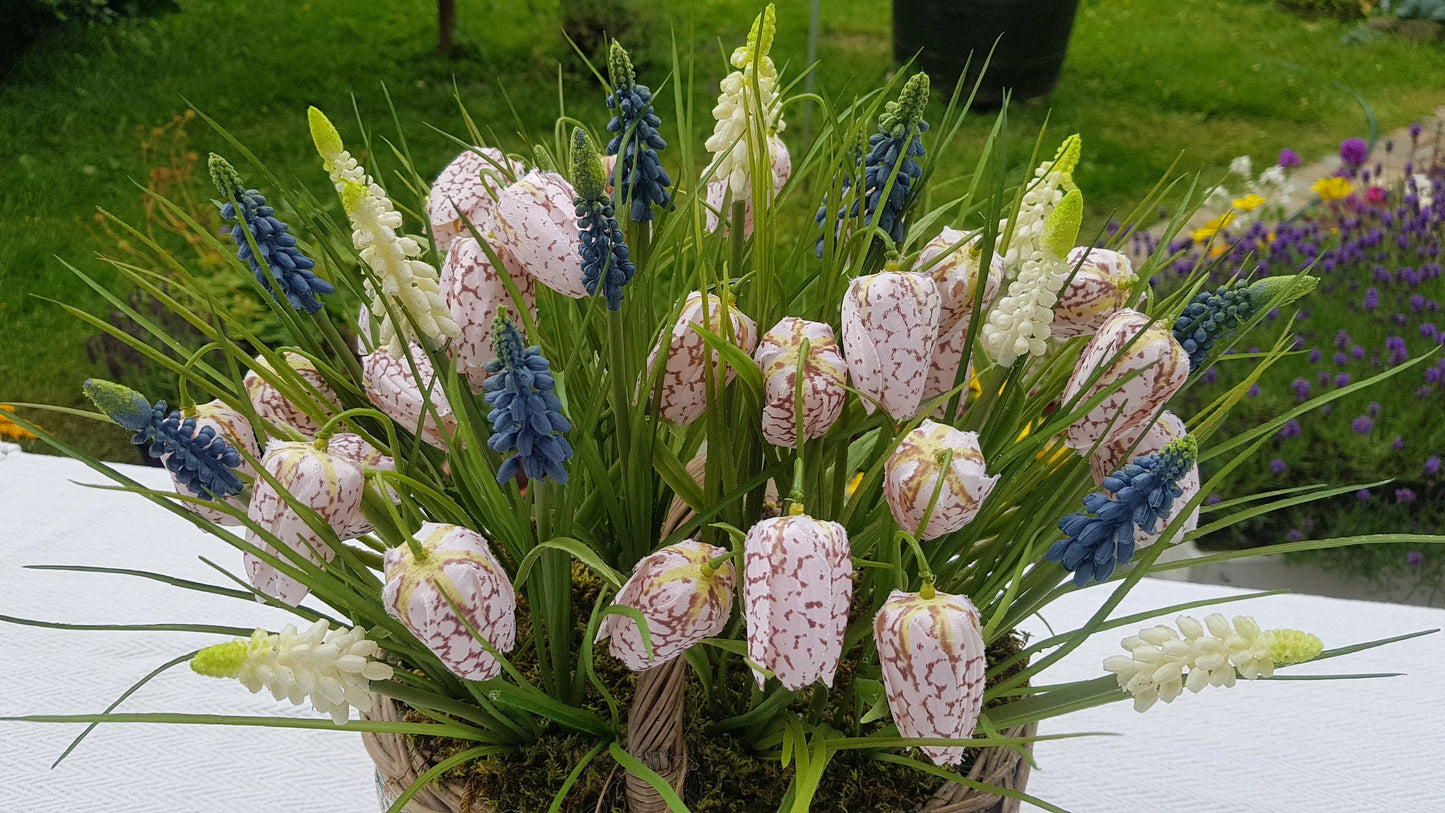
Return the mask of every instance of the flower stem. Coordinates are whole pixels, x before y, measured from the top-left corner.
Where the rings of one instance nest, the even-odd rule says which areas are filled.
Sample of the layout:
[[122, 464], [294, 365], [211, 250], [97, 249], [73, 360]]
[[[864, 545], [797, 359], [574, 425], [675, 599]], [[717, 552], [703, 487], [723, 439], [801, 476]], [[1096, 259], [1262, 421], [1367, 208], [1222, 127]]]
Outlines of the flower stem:
[[179, 407], [183, 416], [189, 417], [195, 415], [195, 402], [189, 397], [187, 382], [192, 368], [204, 354], [213, 349], [218, 349], [221, 345], [214, 341], [206, 344], [195, 351], [187, 360], [183, 366], [178, 377], [179, 399]]

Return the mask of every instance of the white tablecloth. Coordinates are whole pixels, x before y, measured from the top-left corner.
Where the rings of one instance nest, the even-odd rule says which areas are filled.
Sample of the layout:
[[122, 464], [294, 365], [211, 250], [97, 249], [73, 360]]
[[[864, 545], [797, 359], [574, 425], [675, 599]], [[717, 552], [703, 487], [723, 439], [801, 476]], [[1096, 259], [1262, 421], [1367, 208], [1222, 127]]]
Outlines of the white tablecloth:
[[[1440, 754], [1445, 745], [1445, 636], [1438, 635], [1292, 670], [1287, 673], [1406, 672], [1406, 677], [1369, 681], [1248, 683], [1191, 694], [1138, 715], [1125, 701], [1045, 723], [1042, 734], [1105, 730], [1125, 735], [1039, 743], [1028, 792], [1072, 811], [1437, 811], [1445, 809], [1445, 779]], [[0, 812], [135, 813], [295, 811], [358, 813], [375, 809], [368, 759], [354, 733], [205, 726], [102, 725], [57, 769], [49, 766], [82, 726], [0, 723]], [[269, 608], [128, 577], [24, 570], [26, 564], [85, 564], [153, 570], [216, 584], [224, 578], [198, 559], [203, 556], [236, 573], [238, 553], [139, 497], [84, 488], [72, 482], [108, 482], [73, 461], [36, 455], [0, 454], [0, 614], [77, 623], [191, 622], [278, 628], [290, 617]], [[99, 712], [136, 680], [173, 657], [222, 639], [194, 634], [60, 631], [0, 624], [5, 666], [0, 691], [0, 716]], [[1252, 614], [1264, 625], [1316, 631], [1330, 647], [1445, 625], [1445, 611], [1298, 595], [1224, 605], [1225, 614]], [[315, 714], [248, 693], [236, 682], [203, 678], [182, 666], [158, 677], [126, 702], [120, 711], [162, 711], [240, 715]], [[1126, 614], [1199, 598], [1238, 595], [1230, 588], [1146, 579], [1116, 612]], [[1102, 658], [1115, 653], [1122, 630], [1085, 645], [1042, 675], [1047, 684], [1097, 676]], [[1056, 631], [1082, 623], [1105, 596], [1097, 587], [1056, 603], [1046, 614]], [[129, 475], [153, 487], [168, 487], [160, 470], [123, 466]], [[1031, 620], [1029, 630], [1046, 635], [1043, 625]]]

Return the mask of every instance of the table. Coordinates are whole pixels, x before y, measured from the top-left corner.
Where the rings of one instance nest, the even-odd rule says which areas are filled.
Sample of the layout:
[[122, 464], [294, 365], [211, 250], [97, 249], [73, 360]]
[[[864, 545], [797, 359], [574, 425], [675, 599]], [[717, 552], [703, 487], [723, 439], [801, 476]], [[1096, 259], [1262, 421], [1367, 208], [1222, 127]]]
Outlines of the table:
[[[1028, 792], [1071, 811], [1438, 811], [1445, 805], [1445, 772], [1439, 771], [1445, 740], [1445, 636], [1437, 635], [1292, 670], [1285, 673], [1406, 672], [1406, 677], [1367, 681], [1244, 682], [1231, 689], [1208, 688], [1138, 715], [1126, 701], [1044, 723], [1041, 734], [1107, 730], [1125, 735], [1041, 742]], [[49, 766], [83, 726], [0, 723], [0, 810], [34, 813], [168, 813], [199, 808], [219, 813], [271, 810], [344, 813], [375, 810], [370, 764], [356, 735], [321, 731], [126, 724], [102, 725], [55, 770]], [[218, 584], [225, 579], [198, 557], [239, 573], [239, 553], [140, 497], [79, 486], [109, 481], [73, 460], [0, 451], [0, 614], [74, 623], [196, 622], [277, 628], [291, 617], [272, 608], [122, 576], [26, 570], [24, 564], [82, 564], [145, 569]], [[154, 667], [223, 638], [186, 633], [64, 631], [0, 624], [6, 661], [0, 715], [98, 712]], [[1225, 615], [1252, 614], [1264, 627], [1293, 627], [1317, 632], [1330, 647], [1445, 625], [1445, 610], [1291, 595], [1224, 605]], [[204, 679], [183, 666], [164, 673], [127, 700], [120, 710], [315, 717], [314, 712], [248, 693], [235, 681]], [[1145, 579], [1116, 611], [1124, 615], [1189, 600], [1240, 595], [1234, 588]], [[1041, 675], [1049, 683], [1096, 677], [1126, 631], [1097, 636]], [[1083, 622], [1108, 593], [1093, 587], [1059, 600], [1044, 615], [1057, 631]], [[153, 488], [169, 488], [165, 471], [121, 465], [123, 473]], [[1048, 634], [1036, 618], [1025, 626], [1033, 634]]]

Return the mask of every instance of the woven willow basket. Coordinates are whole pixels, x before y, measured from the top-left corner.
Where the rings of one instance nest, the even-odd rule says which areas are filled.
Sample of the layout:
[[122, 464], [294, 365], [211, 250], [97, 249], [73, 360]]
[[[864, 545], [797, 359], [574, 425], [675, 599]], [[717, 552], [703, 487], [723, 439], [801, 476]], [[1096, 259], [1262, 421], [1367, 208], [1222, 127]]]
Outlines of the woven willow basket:
[[[688, 755], [684, 735], [686, 663], [678, 658], [637, 675], [635, 695], [627, 715], [626, 751], [662, 777], [681, 797], [688, 766]], [[377, 795], [384, 812], [432, 763], [405, 734], [362, 733], [364, 744], [376, 767]], [[941, 787], [918, 813], [1017, 813], [1020, 801], [950, 782]], [[1010, 790], [1023, 790], [1028, 778], [1030, 762], [1013, 749], [1000, 747], [981, 749], [966, 777], [977, 782]], [[443, 779], [424, 787], [407, 805], [405, 813], [494, 813], [495, 808], [482, 799], [473, 799], [460, 781]], [[625, 790], [630, 813], [667, 813], [669, 805], [645, 779], [626, 771]], [[693, 516], [690, 507], [675, 497], [660, 531], [664, 539]], [[392, 699], [376, 695], [374, 709], [363, 717], [383, 721], [398, 721], [403, 714]], [[700, 455], [687, 463], [688, 471], [701, 486], [706, 458]], [[1036, 723], [1000, 732], [1010, 738], [1034, 736]], [[769, 482], [768, 497], [776, 501], [777, 493]]]

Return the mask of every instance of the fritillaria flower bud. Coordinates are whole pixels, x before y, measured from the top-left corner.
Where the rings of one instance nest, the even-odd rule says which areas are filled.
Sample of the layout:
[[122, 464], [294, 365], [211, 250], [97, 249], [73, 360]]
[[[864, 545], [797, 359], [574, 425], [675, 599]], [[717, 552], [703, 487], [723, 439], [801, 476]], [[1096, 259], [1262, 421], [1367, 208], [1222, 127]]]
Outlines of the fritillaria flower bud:
[[[1084, 349], [1063, 395], [1063, 401], [1087, 400], [1106, 388], [1116, 387], [1103, 401], [1066, 429], [1065, 444], [1078, 451], [1087, 451], [1102, 439], [1110, 443], [1132, 444], [1144, 430], [1147, 423], [1184, 384], [1190, 369], [1188, 357], [1167, 326], [1133, 309], [1123, 309], [1110, 316]], [[1086, 393], [1083, 386], [1102, 368], [1102, 374]], [[1118, 387], [1119, 382], [1137, 371], [1141, 371]]]
[[[457, 428], [456, 419], [427, 354], [417, 345], [411, 345], [411, 364], [407, 358], [393, 355], [389, 347], [383, 345], [363, 359], [363, 384], [368, 399], [379, 409], [408, 431], [420, 429], [422, 440], [444, 450]], [[412, 374], [412, 363], [421, 379]]]
[[842, 303], [843, 346], [854, 386], [868, 397], [863, 399], [864, 410], [871, 415], [878, 404], [894, 419], [907, 420], [918, 412], [938, 334], [940, 298], [936, 282], [925, 274], [885, 272], [853, 279]]
[[[939, 335], [951, 334], [960, 323], [967, 330], [978, 291], [981, 256], [979, 235], [963, 244], [965, 233], [945, 226], [940, 234], [924, 245], [917, 263], [918, 270], [931, 276], [937, 285], [940, 299]], [[983, 285], [981, 313], [986, 313], [998, 292], [1004, 271], [1002, 256], [994, 252]]]
[[[492, 324], [501, 306], [515, 306], [503, 275], [510, 276], [505, 268], [496, 267], [476, 240], [469, 235], [461, 235], [453, 241], [441, 272], [441, 286], [449, 311], [461, 330], [461, 335], [449, 345], [449, 353], [455, 360], [458, 373], [464, 376], [474, 392], [480, 391], [487, 376], [485, 365], [495, 356], [492, 346]], [[535, 298], [532, 276], [519, 274], [512, 278], [526, 307], [535, 314]]]
[[515, 644], [516, 620], [516, 600], [514, 588], [483, 536], [462, 526], [425, 522], [413, 537], [423, 553], [419, 557], [409, 544], [390, 549], [385, 556], [385, 583], [381, 597], [388, 613], [397, 618], [454, 673], [467, 680], [484, 680], [500, 676], [503, 666], [477, 639], [477, 635], [500, 654], [510, 652]]
[[[1105, 478], [1126, 465], [1131, 459], [1159, 453], [1171, 442], [1188, 434], [1184, 422], [1171, 411], [1165, 410], [1154, 424], [1147, 430], [1131, 453], [1128, 445], [1113, 442], [1100, 446], [1090, 457], [1089, 462], [1096, 484], [1102, 484]], [[1177, 483], [1182, 493], [1174, 499], [1174, 505], [1181, 506], [1188, 504], [1202, 488], [1197, 463], [1190, 466]], [[1156, 542], [1164, 530], [1174, 517], [1172, 512], [1158, 520], [1152, 530], [1135, 527], [1135, 548], [1141, 549]], [[1196, 529], [1200, 513], [1197, 505], [1175, 534], [1169, 539], [1168, 544], [1173, 545], [1183, 540], [1184, 535]]]
[[[844, 526], [800, 514], [762, 520], [749, 531], [745, 539], [744, 612], [747, 628], [748, 659], [758, 666], [772, 671], [785, 687], [797, 690], [820, 679], [831, 688], [841, 652], [852, 590], [852, 563], [848, 538]], [[760, 687], [765, 683], [765, 674], [753, 668]]]
[[728, 555], [728, 550], [690, 539], [666, 547], [640, 560], [614, 600], [614, 604], [638, 610], [646, 620], [653, 656], [648, 658], [639, 626], [633, 618], [619, 614], [608, 615], [600, 624], [596, 640], [610, 639], [610, 653], [633, 671], [644, 671], [676, 658], [700, 640], [720, 633], [730, 617], [736, 581], [736, 568], [730, 560], [715, 568], [709, 566], [709, 561]]
[[474, 147], [463, 152], [441, 172], [433, 183], [428, 200], [428, 212], [438, 256], [446, 256], [455, 238], [468, 234], [467, 222], [483, 236], [494, 227], [495, 198], [500, 189], [524, 174], [526, 168], [494, 148]]
[[[394, 459], [384, 454], [357, 434], [351, 433], [336, 433], [330, 437], [327, 449], [329, 453], [345, 458], [361, 466], [364, 472], [370, 470], [397, 471]], [[363, 513], [358, 512], [353, 523], [336, 529], [338, 537], [343, 540], [355, 538], [374, 530], [374, 525]], [[399, 502], [400, 497], [387, 486], [386, 491], [395, 502]]]
[[[959, 530], [973, 518], [997, 481], [998, 475], [989, 478], [976, 432], [964, 432], [947, 425], [925, 420], [920, 426], [905, 436], [885, 465], [884, 494], [894, 518], [904, 530], [926, 541]], [[926, 527], [919, 530], [936, 491], [938, 498]]]
[[1052, 337], [1057, 338], [1068, 338], [1093, 334], [1103, 325], [1110, 315], [1127, 305], [1133, 295], [1132, 286], [1134, 278], [1131, 262], [1126, 255], [1105, 249], [1080, 246], [1072, 249], [1067, 256], [1066, 267], [1062, 271], [1065, 278], [1072, 274], [1072, 279], [1060, 294], [1059, 300], [1053, 308]]
[[[253, 530], [248, 531], [246, 541], [289, 564], [295, 554], [316, 565], [331, 561], [335, 552], [292, 506], [291, 500], [313, 510], [334, 530], [340, 531], [362, 522], [361, 503], [364, 486], [364, 467], [343, 456], [317, 449], [313, 443], [272, 442], [268, 447], [261, 466], [277, 483], [261, 477], [255, 482], [248, 512], [249, 519], [277, 538], [290, 552], [280, 552]], [[310, 588], [248, 552], [245, 556], [245, 568], [252, 584], [259, 591], [295, 607], [304, 598]]]
[[763, 336], [755, 356], [764, 378], [763, 436], [771, 444], [792, 448], [797, 444], [797, 382], [802, 344], [806, 338], [809, 346], [803, 365], [803, 430], [807, 439], [822, 436], [840, 416], [846, 397], [847, 368], [829, 325], [787, 316]]
[[[662, 375], [659, 411], [662, 418], [684, 426], [699, 418], [706, 408], [706, 359], [709, 352], [702, 337], [690, 325], [697, 325], [715, 334], [727, 337], [718, 313], [724, 309], [731, 324], [731, 336], [733, 343], [745, 352], [751, 354], [757, 342], [757, 324], [730, 302], [722, 309], [717, 296], [692, 291], [666, 340], [670, 348]], [[713, 354], [717, 379], [730, 382], [736, 373]], [[663, 348], [661, 339], [649, 354], [647, 368], [650, 373]]]
[[[909, 738], [970, 738], [979, 719], [985, 687], [986, 652], [977, 609], [966, 596], [936, 592], [926, 585], [923, 595], [894, 590], [875, 617], [874, 632], [888, 705], [901, 736]], [[924, 745], [920, 748], [937, 766], [957, 764], [964, 758], [965, 746]]]
[[496, 205], [495, 247], [510, 268], [521, 269], [544, 285], [561, 294], [580, 299], [589, 295], [584, 284], [577, 249], [576, 192], [570, 183], [557, 173], [534, 170], [520, 180], [501, 190]]
[[[968, 322], [965, 318], [952, 331], [939, 337], [932, 356], [922, 395], [922, 401], [928, 401], [954, 389], [959, 368], [963, 361], [963, 352], [967, 337]], [[934, 417], [943, 418], [946, 405], [941, 403], [934, 411]], [[971, 361], [965, 373], [966, 379], [971, 373]], [[963, 401], [960, 397], [958, 414], [962, 413]]]
[[[292, 402], [273, 384], [253, 369], [247, 372], [244, 378], [244, 386], [259, 418], [280, 426], [290, 427], [305, 436], [314, 436], [321, 425], [299, 406]], [[313, 402], [320, 401], [325, 405], [318, 404], [320, 412], [328, 415], [341, 409], [336, 395], [311, 361], [302, 355], [287, 351], [282, 354], [284, 361], [304, 383], [294, 385], [304, 389]], [[254, 367], [270, 373], [274, 371], [263, 356], [257, 356]]]

